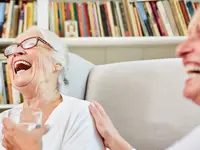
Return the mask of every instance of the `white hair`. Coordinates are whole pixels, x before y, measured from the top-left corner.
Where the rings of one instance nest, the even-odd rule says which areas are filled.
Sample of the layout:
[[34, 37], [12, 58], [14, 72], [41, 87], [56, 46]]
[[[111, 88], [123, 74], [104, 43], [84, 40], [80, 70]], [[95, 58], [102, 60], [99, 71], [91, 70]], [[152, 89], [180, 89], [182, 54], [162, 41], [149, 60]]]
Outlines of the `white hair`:
[[44, 40], [50, 44], [53, 48], [54, 49], [52, 53], [53, 60], [54, 58], [56, 62], [63, 66], [63, 68], [60, 72], [58, 78], [58, 86], [59, 92], [60, 92], [65, 95], [69, 94], [68, 93], [68, 85], [69, 83], [66, 77], [67, 77], [68, 61], [68, 48], [66, 44], [62, 42], [62, 41], [55, 33], [45, 29], [42, 29], [36, 26], [30, 28], [27, 30], [33, 30], [31, 29], [38, 31], [42, 34]]

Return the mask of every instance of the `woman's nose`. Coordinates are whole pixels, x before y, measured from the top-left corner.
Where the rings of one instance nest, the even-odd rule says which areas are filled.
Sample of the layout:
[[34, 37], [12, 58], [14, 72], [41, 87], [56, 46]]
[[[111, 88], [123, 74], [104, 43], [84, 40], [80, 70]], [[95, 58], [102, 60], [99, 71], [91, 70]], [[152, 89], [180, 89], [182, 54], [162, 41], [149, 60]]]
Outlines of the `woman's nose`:
[[176, 55], [179, 57], [183, 57], [194, 51], [194, 49], [191, 45], [190, 42], [191, 42], [189, 39], [185, 41], [184, 42], [177, 46], [176, 51]]
[[18, 47], [14, 52], [13, 54], [15, 58], [17, 56], [26, 54], [26, 52], [20, 47]]

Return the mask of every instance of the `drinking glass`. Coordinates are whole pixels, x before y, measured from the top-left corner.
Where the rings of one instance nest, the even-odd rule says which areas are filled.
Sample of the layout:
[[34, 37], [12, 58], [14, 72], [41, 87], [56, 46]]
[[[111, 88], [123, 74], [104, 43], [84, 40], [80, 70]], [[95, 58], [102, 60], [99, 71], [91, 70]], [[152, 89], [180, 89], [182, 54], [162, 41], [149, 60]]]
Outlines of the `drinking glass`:
[[37, 128], [41, 127], [42, 123], [42, 111], [40, 109], [30, 108], [14, 108], [10, 110], [9, 109], [8, 116], [8, 117], [12, 122], [21, 126], [23, 126], [29, 130], [27, 131], [30, 131], [36, 128]]

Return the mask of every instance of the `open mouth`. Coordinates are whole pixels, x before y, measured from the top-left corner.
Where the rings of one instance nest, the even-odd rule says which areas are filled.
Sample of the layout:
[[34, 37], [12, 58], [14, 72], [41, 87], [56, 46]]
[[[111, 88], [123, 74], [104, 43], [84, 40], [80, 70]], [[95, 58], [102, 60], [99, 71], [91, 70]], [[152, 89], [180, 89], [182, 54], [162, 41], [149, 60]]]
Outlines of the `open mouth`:
[[189, 65], [185, 67], [186, 73], [191, 77], [200, 76], [200, 66], [190, 65]]
[[14, 65], [15, 74], [17, 74], [17, 73], [29, 70], [32, 66], [28, 61], [23, 60], [19, 60], [15, 62]]

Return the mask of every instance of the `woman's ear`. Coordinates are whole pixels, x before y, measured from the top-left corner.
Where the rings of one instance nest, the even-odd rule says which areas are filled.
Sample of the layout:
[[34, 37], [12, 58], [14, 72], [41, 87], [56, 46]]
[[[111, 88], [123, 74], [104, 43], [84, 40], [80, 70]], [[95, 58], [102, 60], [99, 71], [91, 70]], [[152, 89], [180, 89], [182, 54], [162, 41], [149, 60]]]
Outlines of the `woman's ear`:
[[60, 63], [56, 63], [54, 72], [60, 72], [63, 68], [63, 67]]

